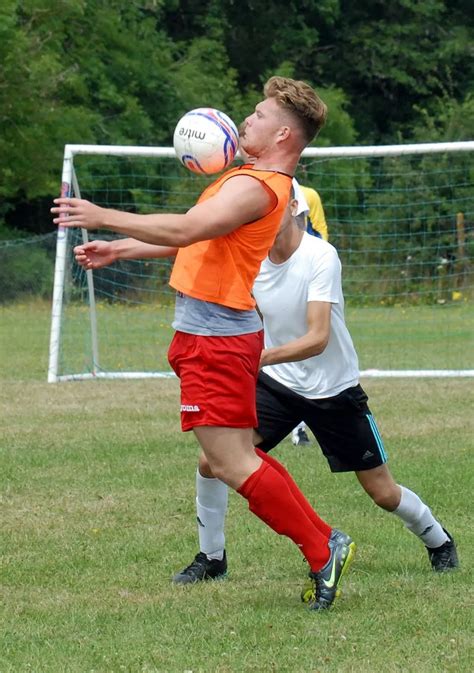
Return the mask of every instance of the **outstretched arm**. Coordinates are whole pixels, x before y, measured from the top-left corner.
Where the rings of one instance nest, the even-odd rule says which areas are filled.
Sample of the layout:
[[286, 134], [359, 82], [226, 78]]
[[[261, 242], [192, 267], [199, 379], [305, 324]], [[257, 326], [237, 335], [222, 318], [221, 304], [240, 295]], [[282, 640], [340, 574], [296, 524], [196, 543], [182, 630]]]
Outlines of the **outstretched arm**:
[[115, 210], [102, 208], [85, 200], [65, 197], [55, 199], [56, 206], [50, 210], [56, 216], [53, 223], [66, 227], [80, 227], [90, 230], [102, 228], [151, 244], [174, 247], [184, 247], [198, 241], [213, 239], [231, 232], [241, 226], [266, 215], [275, 205], [275, 197], [257, 180], [247, 175], [239, 175], [227, 180], [215, 195], [196, 205], [184, 214], [161, 214], [141, 215]]
[[112, 241], [96, 240], [74, 247], [74, 253], [77, 263], [87, 270], [98, 269], [107, 266], [120, 259], [134, 259], [157, 258], [174, 256], [177, 252], [177, 248], [147, 244], [132, 238], [125, 238]]
[[322, 353], [326, 347], [330, 336], [331, 314], [331, 303], [320, 301], [312, 301], [307, 303], [307, 321], [308, 331], [301, 337], [282, 345], [263, 350], [261, 356], [260, 367], [287, 362], [291, 362], [303, 360]]

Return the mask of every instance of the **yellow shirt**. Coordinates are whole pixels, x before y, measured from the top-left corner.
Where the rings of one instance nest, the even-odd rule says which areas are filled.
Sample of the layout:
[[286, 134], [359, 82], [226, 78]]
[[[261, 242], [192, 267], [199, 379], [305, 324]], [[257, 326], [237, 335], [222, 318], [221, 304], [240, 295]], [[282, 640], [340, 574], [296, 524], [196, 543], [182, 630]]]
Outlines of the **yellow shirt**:
[[328, 239], [328, 229], [322, 204], [321, 199], [317, 191], [312, 188], [300, 185], [309, 207], [309, 212], [306, 217], [307, 230], [311, 233], [311, 229], [323, 239], [327, 241]]

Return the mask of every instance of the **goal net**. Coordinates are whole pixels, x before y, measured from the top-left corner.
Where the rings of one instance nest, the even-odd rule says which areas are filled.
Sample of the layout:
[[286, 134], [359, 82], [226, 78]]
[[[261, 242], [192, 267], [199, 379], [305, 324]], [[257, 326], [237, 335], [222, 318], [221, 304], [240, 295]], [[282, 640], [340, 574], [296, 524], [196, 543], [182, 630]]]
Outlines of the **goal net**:
[[[311, 148], [305, 151], [296, 176], [302, 184], [316, 189], [322, 198], [331, 241], [342, 260], [347, 323], [357, 349], [363, 376], [474, 376], [474, 225], [474, 142], [364, 147]], [[52, 314], [48, 378], [49, 382], [90, 378], [131, 378], [172, 375], [165, 355], [171, 338], [174, 297], [168, 281], [172, 260], [122, 261], [102, 270], [84, 272], [73, 260], [73, 247], [87, 239], [87, 232], [60, 228], [58, 232]], [[80, 196], [100, 205], [139, 213], [187, 211], [211, 179], [192, 174], [179, 164], [172, 148], [66, 145], [62, 181], [62, 194]], [[90, 238], [104, 238], [103, 232], [92, 232]]]

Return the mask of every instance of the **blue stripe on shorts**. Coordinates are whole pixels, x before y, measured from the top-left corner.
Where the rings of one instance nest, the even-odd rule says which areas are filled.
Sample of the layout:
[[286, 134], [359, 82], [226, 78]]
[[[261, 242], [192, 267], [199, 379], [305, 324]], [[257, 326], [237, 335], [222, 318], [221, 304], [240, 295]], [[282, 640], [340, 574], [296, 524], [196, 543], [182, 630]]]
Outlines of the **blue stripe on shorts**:
[[371, 414], [366, 414], [369, 423], [377, 444], [380, 454], [382, 460], [385, 464], [387, 461], [387, 455], [384, 448], [383, 442], [376, 424], [375, 420]]

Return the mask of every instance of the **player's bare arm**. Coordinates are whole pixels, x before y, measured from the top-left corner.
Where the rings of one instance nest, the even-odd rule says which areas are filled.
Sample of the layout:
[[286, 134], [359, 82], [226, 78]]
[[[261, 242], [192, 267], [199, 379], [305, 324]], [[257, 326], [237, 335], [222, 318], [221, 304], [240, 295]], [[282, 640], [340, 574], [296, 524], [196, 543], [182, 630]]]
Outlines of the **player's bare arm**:
[[126, 238], [113, 241], [96, 240], [76, 246], [73, 250], [76, 262], [81, 266], [87, 270], [93, 270], [105, 267], [113, 263], [118, 260], [133, 259], [141, 259], [171, 257], [176, 255], [177, 251], [176, 247], [159, 246], [150, 244], [131, 238]]
[[260, 365], [261, 367], [280, 363], [304, 360], [319, 354], [323, 352], [327, 345], [330, 336], [331, 314], [331, 302], [312, 301], [307, 303], [307, 321], [308, 331], [301, 337], [280, 346], [264, 349], [261, 356]]
[[149, 244], [172, 247], [185, 247], [201, 240], [207, 240], [227, 234], [241, 226], [264, 216], [272, 210], [275, 205], [274, 198], [257, 180], [249, 176], [243, 175], [230, 178], [214, 196], [195, 206], [184, 214], [160, 214], [142, 215], [102, 208], [85, 200], [65, 197], [54, 200], [55, 206], [51, 210], [56, 216], [53, 223], [67, 227], [81, 227], [89, 230], [100, 229], [110, 230]]

